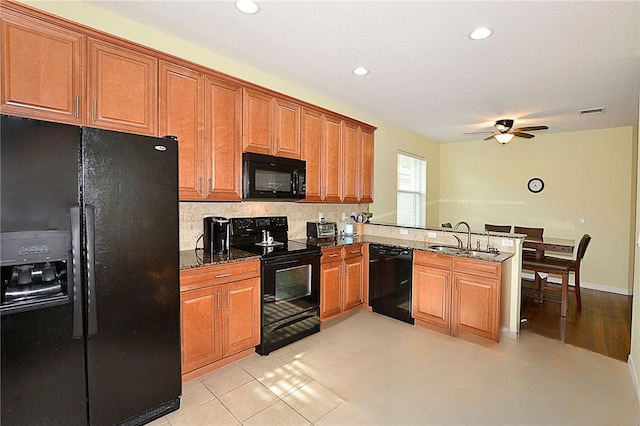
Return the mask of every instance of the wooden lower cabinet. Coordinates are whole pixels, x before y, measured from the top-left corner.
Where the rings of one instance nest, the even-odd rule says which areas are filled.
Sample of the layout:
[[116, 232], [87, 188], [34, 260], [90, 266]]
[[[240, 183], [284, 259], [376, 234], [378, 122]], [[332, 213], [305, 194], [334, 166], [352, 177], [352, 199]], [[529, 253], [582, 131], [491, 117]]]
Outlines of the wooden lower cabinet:
[[419, 251], [414, 251], [412, 313], [417, 325], [443, 332], [455, 336], [467, 334], [482, 337], [490, 340], [499, 341], [501, 271], [501, 263], [491, 262]]
[[224, 363], [220, 362], [248, 350], [252, 352], [260, 340], [260, 261], [247, 261], [181, 271], [181, 328], [182, 372], [183, 376], [188, 375], [189, 379], [213, 370]]
[[364, 299], [363, 292], [364, 288], [365, 266], [363, 251], [363, 244], [355, 244], [346, 246], [323, 249], [321, 269], [321, 290], [320, 309], [321, 321], [363, 304]]

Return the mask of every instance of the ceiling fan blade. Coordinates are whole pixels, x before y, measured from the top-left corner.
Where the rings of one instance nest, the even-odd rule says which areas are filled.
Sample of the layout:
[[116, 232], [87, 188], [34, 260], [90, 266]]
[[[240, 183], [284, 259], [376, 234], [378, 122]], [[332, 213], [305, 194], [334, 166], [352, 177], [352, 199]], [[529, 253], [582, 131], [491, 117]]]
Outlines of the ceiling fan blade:
[[478, 134], [484, 134], [495, 133], [491, 131], [478, 131], [476, 132], [464, 132], [463, 134], [467, 135]]
[[514, 132], [527, 131], [546, 130], [548, 129], [548, 126], [541, 125], [543, 126], [536, 126], [520, 127], [516, 129], [514, 129]]
[[484, 140], [488, 140], [493, 138], [495, 135], [496, 134], [493, 134], [485, 138], [484, 139]]
[[525, 138], [533, 138], [534, 136], [534, 135], [526, 133], [518, 132], [519, 131], [514, 131], [513, 134], [515, 136]]

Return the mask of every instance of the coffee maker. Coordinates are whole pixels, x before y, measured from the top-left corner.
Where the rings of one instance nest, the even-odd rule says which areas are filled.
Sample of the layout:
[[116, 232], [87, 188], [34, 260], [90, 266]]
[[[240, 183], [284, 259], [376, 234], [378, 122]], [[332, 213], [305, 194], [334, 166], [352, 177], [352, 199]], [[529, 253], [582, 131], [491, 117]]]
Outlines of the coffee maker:
[[206, 254], [223, 254], [228, 252], [229, 246], [229, 219], [222, 217], [209, 216], [204, 218], [204, 250]]

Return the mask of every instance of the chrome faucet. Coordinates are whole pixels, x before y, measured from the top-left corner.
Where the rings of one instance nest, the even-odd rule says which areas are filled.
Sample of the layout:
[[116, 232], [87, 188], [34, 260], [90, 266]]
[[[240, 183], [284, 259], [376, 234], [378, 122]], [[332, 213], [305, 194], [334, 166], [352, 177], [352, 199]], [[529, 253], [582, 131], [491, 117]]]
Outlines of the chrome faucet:
[[468, 239], [467, 242], [467, 250], [471, 250], [471, 231], [470, 227], [467, 222], [461, 221], [454, 226], [454, 229], [459, 229], [457, 228], [461, 225], [465, 225], [467, 228]]
[[453, 236], [457, 241], [457, 247], [460, 249], [462, 249], [462, 241], [458, 236], [454, 235]]

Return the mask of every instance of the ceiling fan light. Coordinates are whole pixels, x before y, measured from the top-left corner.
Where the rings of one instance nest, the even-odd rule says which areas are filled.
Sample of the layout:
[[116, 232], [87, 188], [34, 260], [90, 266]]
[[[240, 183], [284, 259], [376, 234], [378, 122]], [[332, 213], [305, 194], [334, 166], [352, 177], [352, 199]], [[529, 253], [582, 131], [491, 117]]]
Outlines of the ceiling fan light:
[[495, 140], [499, 143], [502, 144], [507, 144], [513, 139], [514, 135], [509, 133], [502, 133], [494, 135]]

